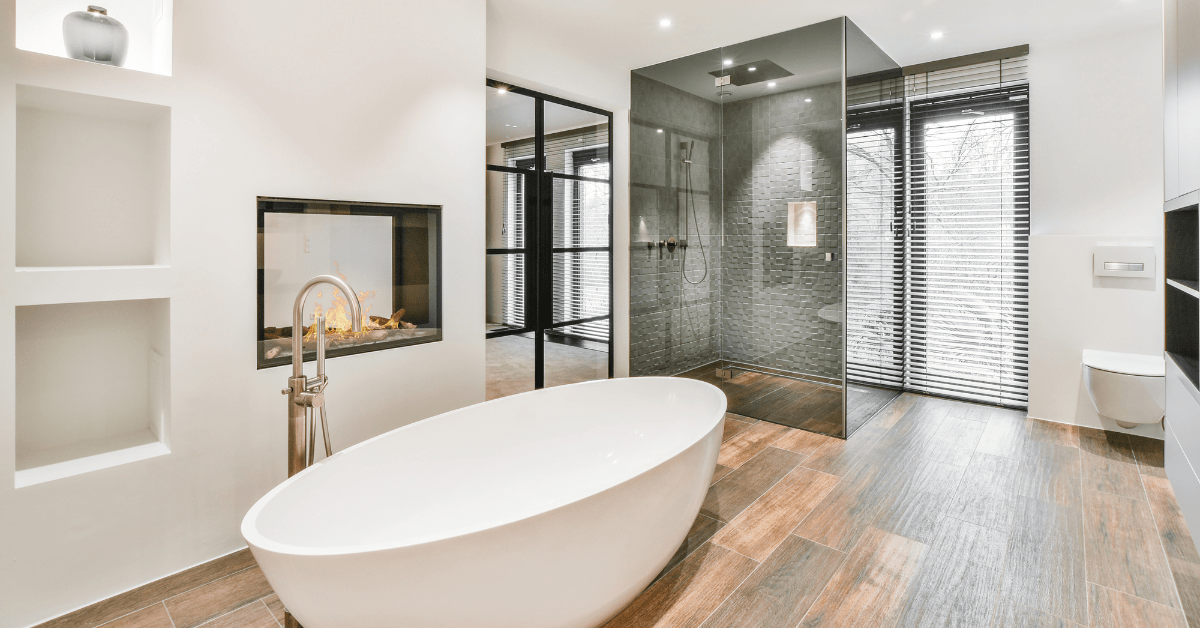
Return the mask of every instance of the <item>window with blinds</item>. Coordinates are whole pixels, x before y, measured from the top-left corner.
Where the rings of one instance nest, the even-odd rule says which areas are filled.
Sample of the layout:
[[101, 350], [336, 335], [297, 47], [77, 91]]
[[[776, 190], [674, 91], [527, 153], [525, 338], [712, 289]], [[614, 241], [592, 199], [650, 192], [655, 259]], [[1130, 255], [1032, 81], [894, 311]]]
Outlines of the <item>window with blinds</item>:
[[847, 373], [851, 381], [1012, 407], [1028, 406], [1029, 96], [1025, 55], [954, 67], [947, 67], [848, 88], [848, 185], [847, 189], [848, 267]]
[[[608, 124], [584, 127], [547, 135], [545, 139], [547, 169], [552, 173], [553, 231], [553, 265], [552, 322], [584, 321], [546, 332], [601, 342], [609, 341], [610, 280], [609, 257], [609, 195]], [[524, 275], [524, 257], [514, 255], [505, 262], [502, 302], [506, 325], [522, 326], [525, 296], [522, 283]], [[531, 139], [503, 144], [508, 165], [520, 168], [533, 168], [534, 143]], [[523, 206], [522, 191], [516, 190], [507, 194], [516, 207]], [[512, 181], [521, 181], [525, 177], [515, 176]]]

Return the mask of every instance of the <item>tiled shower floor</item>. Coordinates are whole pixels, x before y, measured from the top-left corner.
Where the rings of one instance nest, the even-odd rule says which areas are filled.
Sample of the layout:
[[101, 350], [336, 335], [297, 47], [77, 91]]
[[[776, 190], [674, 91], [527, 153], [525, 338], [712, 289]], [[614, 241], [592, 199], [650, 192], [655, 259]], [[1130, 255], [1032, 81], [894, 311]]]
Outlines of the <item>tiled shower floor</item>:
[[[841, 436], [841, 388], [764, 373], [735, 369], [736, 376], [730, 379], [722, 379], [716, 375], [717, 362], [683, 373], [678, 376], [701, 380], [717, 386], [726, 394], [730, 413], [824, 434]], [[851, 384], [847, 401], [846, 418], [847, 433], [853, 434], [899, 393], [893, 391]]]

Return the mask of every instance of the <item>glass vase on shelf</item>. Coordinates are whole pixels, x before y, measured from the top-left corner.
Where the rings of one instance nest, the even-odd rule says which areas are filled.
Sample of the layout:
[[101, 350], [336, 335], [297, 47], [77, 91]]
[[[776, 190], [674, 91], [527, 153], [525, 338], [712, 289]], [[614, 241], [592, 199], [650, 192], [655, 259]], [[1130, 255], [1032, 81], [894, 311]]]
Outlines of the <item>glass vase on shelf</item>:
[[93, 5], [89, 5], [86, 11], [74, 11], [63, 18], [63, 37], [67, 53], [71, 58], [116, 66], [123, 66], [127, 52], [129, 36], [126, 27], [119, 21], [107, 15], [106, 8]]

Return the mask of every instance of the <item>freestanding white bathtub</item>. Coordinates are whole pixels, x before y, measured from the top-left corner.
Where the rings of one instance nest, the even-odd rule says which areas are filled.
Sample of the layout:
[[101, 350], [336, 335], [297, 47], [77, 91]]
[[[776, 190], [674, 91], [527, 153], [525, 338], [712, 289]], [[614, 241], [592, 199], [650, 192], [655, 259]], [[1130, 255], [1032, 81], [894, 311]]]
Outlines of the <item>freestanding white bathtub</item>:
[[251, 507], [242, 524], [242, 534], [279, 597], [304, 628], [594, 628], [616, 613], [643, 590], [680, 546], [703, 501], [713, 473], [721, 439], [726, 398], [715, 386], [683, 378], [635, 378], [598, 381], [542, 390], [479, 404], [408, 425], [347, 449], [282, 483]]

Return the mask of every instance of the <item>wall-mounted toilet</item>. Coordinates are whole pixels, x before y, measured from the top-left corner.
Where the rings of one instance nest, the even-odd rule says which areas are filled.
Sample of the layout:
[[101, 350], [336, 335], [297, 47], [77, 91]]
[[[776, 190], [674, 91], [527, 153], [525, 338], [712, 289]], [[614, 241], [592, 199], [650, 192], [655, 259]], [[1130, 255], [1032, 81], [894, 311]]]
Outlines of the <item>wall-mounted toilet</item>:
[[1131, 429], [1140, 424], [1160, 423], [1164, 415], [1164, 402], [1165, 362], [1162, 356], [1084, 350], [1082, 361], [1085, 385], [1089, 396], [1098, 414], [1113, 420], [1121, 427]]

